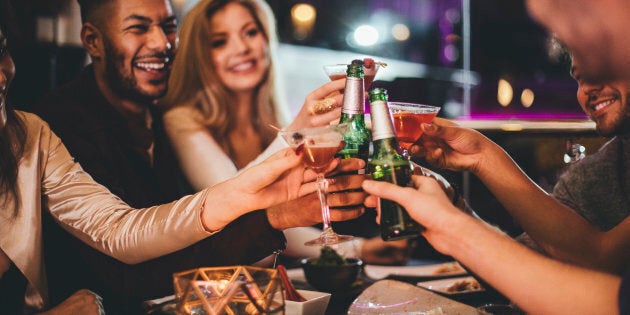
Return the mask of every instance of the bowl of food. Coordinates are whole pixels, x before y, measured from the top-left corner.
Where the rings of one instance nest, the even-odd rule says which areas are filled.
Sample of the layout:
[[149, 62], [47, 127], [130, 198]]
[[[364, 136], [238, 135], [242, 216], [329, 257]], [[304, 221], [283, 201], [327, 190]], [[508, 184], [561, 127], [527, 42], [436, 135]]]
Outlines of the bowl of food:
[[301, 263], [306, 280], [311, 286], [320, 291], [333, 293], [350, 289], [357, 280], [363, 266], [363, 262], [357, 258], [345, 258], [336, 253], [331, 247], [323, 247], [321, 251], [320, 257], [303, 259]]

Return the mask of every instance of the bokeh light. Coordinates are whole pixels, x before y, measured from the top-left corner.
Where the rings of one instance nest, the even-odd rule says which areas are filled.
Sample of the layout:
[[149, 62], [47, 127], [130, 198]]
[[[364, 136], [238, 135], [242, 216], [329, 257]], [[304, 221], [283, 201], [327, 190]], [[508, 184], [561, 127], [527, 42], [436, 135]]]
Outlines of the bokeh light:
[[499, 79], [498, 83], [497, 94], [497, 99], [500, 105], [504, 107], [507, 107], [511, 102], [513, 98], [513, 89], [511, 85], [507, 80], [503, 79]]
[[527, 108], [531, 107], [534, 101], [535, 96], [534, 92], [530, 89], [524, 89], [521, 94], [521, 102], [524, 107]]
[[316, 11], [314, 7], [309, 4], [301, 3], [293, 6], [291, 10], [291, 14], [295, 21], [306, 23], [312, 22], [316, 16]]
[[371, 46], [377, 43], [379, 38], [379, 34], [376, 28], [369, 25], [360, 25], [354, 32], [354, 39], [358, 45], [365, 46]]
[[405, 41], [409, 39], [410, 35], [410, 31], [408, 27], [404, 24], [399, 23], [392, 26], [391, 33], [393, 38], [399, 41]]

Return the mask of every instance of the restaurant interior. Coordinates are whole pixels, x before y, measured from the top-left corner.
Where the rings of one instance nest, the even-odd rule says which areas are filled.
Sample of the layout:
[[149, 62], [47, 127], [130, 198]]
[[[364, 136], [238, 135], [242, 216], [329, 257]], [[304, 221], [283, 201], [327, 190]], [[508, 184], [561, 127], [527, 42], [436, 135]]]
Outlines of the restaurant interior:
[[[569, 143], [584, 146], [586, 154], [596, 151], [604, 141], [594, 133], [594, 127], [581, 110], [575, 98], [576, 83], [569, 74], [567, 60], [549, 50], [550, 39], [546, 31], [534, 22], [525, 10], [524, 1], [476, 0], [359, 0], [329, 1], [267, 0], [276, 17], [280, 44], [277, 50], [281, 82], [291, 82], [291, 89], [285, 89], [285, 101], [293, 114], [297, 112], [305, 95], [328, 80], [321, 67], [326, 64], [346, 63], [353, 59], [367, 57], [387, 63], [386, 67], [377, 73], [375, 86], [388, 88], [391, 100], [429, 104], [441, 107], [439, 116], [458, 120], [461, 125], [475, 128], [485, 133], [511, 153], [521, 167], [545, 189], [551, 189], [558, 175], [566, 165], [564, 158]], [[75, 77], [88, 61], [79, 41], [80, 19], [76, 1], [68, 0], [13, 1], [19, 18], [22, 37], [14, 40], [13, 57], [19, 70], [9, 96], [15, 104], [26, 110], [47, 91]], [[494, 208], [493, 198], [474, 177], [446, 172], [447, 178], [459, 185], [472, 206], [487, 210], [488, 220], [496, 222], [515, 235], [521, 231]], [[179, 18], [194, 4], [196, 0], [172, 0]]]
[[[353, 59], [369, 57], [388, 64], [378, 72], [373, 86], [388, 88], [390, 100], [428, 104], [442, 107], [439, 116], [455, 120], [459, 124], [477, 129], [502, 146], [543, 189], [550, 190], [563, 170], [571, 162], [566, 158], [579, 147], [587, 155], [596, 151], [606, 141], [596, 134], [593, 123], [585, 116], [575, 98], [576, 84], [570, 75], [566, 59], [550, 51], [550, 38], [544, 29], [535, 23], [527, 13], [523, 0], [342, 0], [267, 0], [276, 17], [280, 44], [277, 50], [281, 81], [292, 86], [284, 90], [285, 101], [293, 114], [298, 111], [306, 94], [328, 80], [321, 67], [326, 64], [347, 63]], [[21, 37], [12, 39], [12, 55], [18, 70], [9, 97], [18, 108], [26, 110], [49, 90], [75, 77], [89, 60], [79, 41], [80, 20], [76, 0], [12, 0], [20, 25]], [[523, 232], [478, 180], [469, 174], [439, 171], [460, 190], [480, 216], [514, 236]], [[172, 0], [180, 19], [197, 0]]]

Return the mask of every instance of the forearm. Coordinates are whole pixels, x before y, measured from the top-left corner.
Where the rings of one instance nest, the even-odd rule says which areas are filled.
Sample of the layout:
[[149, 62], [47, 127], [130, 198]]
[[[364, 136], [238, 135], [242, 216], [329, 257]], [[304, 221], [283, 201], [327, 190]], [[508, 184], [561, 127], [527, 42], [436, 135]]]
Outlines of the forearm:
[[621, 280], [614, 276], [564, 264], [542, 256], [517, 243], [507, 236], [500, 234], [494, 229], [472, 218], [452, 219], [450, 227], [442, 233], [433, 233], [432, 242], [440, 242], [446, 246], [446, 253], [453, 256], [526, 311], [533, 314], [617, 314], [617, 294]]
[[598, 230], [583, 218], [545, 192], [530, 179], [502, 149], [496, 147], [491, 154], [486, 154], [487, 158], [477, 175], [526, 232], [547, 252], [554, 257], [569, 262], [592, 268], [614, 272], [620, 272], [625, 264], [621, 253], [627, 252], [624, 247], [625, 237], [620, 233], [614, 235], [603, 233]]

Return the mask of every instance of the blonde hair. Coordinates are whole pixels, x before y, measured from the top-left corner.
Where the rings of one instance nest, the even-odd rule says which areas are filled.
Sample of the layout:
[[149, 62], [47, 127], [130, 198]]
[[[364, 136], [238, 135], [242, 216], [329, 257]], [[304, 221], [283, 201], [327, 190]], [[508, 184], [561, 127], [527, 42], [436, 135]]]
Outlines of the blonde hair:
[[203, 117], [203, 123], [228, 155], [234, 160], [234, 154], [227, 135], [229, 131], [235, 129], [237, 125], [231, 93], [223, 84], [217, 75], [209, 55], [210, 44], [209, 37], [211, 31], [210, 20], [215, 13], [230, 3], [237, 3], [248, 9], [265, 37], [269, 45], [270, 66], [266, 75], [258, 88], [252, 114], [255, 130], [260, 134], [263, 146], [269, 145], [276, 135], [275, 131], [269, 128], [269, 123], [278, 126], [283, 119], [284, 113], [279, 101], [275, 80], [275, 60], [273, 52], [278, 44], [276, 32], [275, 19], [269, 5], [263, 0], [201, 0], [185, 15], [179, 34], [180, 44], [172, 68], [168, 84], [168, 92], [161, 101], [162, 106], [169, 107], [186, 105], [198, 108]]

